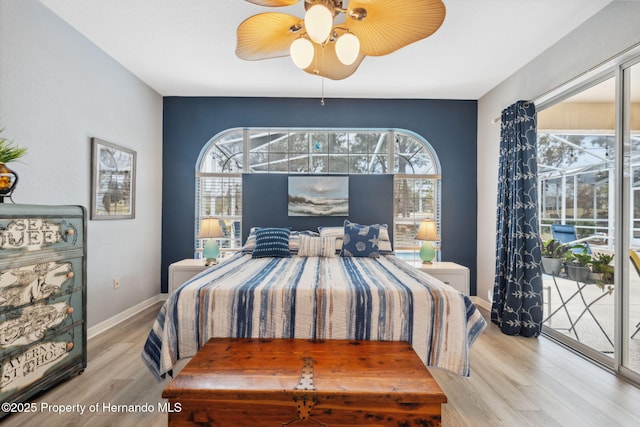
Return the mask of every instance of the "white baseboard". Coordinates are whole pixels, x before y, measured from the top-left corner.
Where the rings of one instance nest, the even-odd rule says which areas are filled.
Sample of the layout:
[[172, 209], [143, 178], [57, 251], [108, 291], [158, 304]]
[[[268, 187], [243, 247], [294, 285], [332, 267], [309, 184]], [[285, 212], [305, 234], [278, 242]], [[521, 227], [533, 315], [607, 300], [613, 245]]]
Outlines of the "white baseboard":
[[87, 338], [90, 339], [126, 320], [147, 308], [159, 302], [165, 301], [169, 295], [165, 293], [161, 293], [130, 308], [92, 327], [87, 329]]
[[471, 296], [470, 298], [474, 304], [489, 311], [491, 311], [491, 303], [488, 301], [476, 296]]

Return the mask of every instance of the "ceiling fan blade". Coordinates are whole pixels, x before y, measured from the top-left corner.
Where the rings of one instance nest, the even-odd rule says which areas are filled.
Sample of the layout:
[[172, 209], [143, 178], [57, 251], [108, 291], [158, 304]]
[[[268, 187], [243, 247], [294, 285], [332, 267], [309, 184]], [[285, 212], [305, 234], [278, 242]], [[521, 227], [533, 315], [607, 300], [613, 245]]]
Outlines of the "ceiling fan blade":
[[300, 24], [301, 19], [288, 14], [268, 12], [252, 16], [241, 23], [237, 30], [237, 38], [236, 55], [240, 58], [246, 60], [258, 60], [285, 56], [289, 55], [289, 49], [291, 44], [299, 35], [289, 30], [294, 25]]
[[350, 11], [355, 9], [362, 8], [366, 10], [366, 17], [361, 20], [355, 19], [347, 14], [346, 25], [360, 40], [361, 51], [366, 55], [375, 56], [387, 55], [407, 45], [430, 36], [438, 30], [444, 21], [446, 10], [445, 6], [441, 0], [350, 0], [348, 7]]
[[308, 73], [325, 77], [335, 80], [340, 80], [348, 77], [356, 71], [366, 55], [360, 53], [352, 65], [344, 65], [337, 57], [335, 49], [335, 43], [326, 43], [323, 49], [322, 45], [314, 44], [315, 53], [314, 60], [311, 65], [303, 70]]
[[298, 0], [246, 0], [247, 2], [252, 3], [258, 5], [270, 7], [275, 7], [288, 6], [293, 5], [298, 3]]

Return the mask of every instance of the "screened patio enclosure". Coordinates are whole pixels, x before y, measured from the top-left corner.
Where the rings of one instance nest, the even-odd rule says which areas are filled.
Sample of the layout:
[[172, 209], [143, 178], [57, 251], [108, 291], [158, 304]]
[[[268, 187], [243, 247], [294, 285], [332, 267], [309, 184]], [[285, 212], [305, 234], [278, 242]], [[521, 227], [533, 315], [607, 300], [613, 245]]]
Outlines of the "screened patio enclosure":
[[[590, 244], [613, 249], [614, 222], [609, 213], [613, 211], [613, 196], [616, 190], [615, 167], [615, 138], [614, 134], [576, 133], [559, 133], [551, 131], [538, 130], [538, 156], [540, 225], [542, 240], [551, 239], [551, 224], [557, 223], [574, 225], [578, 239], [591, 237]], [[631, 172], [631, 190], [629, 197], [632, 203], [630, 240], [633, 247], [640, 247], [640, 133], [631, 135], [631, 154], [628, 161]]]
[[557, 223], [574, 225], [579, 239], [596, 235], [604, 236], [600, 244], [608, 244], [607, 236], [613, 235], [608, 213], [609, 209], [609, 195], [615, 192], [609, 187], [615, 185], [613, 154], [615, 140], [613, 135], [571, 134], [559, 134], [538, 130], [538, 156], [540, 224], [543, 241], [551, 238], [551, 224]]

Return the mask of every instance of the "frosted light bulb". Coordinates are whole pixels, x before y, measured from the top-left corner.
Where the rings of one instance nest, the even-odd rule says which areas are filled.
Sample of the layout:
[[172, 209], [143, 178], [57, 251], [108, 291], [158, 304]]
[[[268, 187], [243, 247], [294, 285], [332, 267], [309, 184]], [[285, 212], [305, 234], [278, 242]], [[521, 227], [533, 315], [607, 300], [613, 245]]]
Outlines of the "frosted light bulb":
[[314, 55], [314, 48], [311, 42], [304, 38], [298, 38], [291, 43], [290, 50], [290, 54], [292, 59], [294, 63], [298, 68], [305, 69], [312, 63]]
[[350, 65], [354, 63], [358, 56], [360, 48], [360, 43], [358, 38], [354, 35], [350, 33], [346, 33], [337, 39], [335, 48], [337, 56], [341, 63], [345, 65]]
[[326, 7], [320, 4], [316, 4], [307, 10], [304, 20], [306, 30], [311, 40], [319, 44], [323, 43], [329, 38], [333, 23], [333, 15]]

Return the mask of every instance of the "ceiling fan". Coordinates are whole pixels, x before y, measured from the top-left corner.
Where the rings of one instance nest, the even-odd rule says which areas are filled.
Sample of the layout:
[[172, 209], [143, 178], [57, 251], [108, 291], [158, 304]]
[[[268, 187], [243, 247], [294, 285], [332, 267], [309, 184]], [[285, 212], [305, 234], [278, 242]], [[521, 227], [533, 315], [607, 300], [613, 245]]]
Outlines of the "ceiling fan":
[[443, 23], [446, 11], [442, 0], [246, 0], [247, 2], [266, 7], [284, 7], [304, 3], [305, 13], [304, 18], [283, 13], [271, 12], [261, 13], [248, 18], [240, 24], [237, 30], [236, 56], [245, 60], [262, 60], [290, 55], [296, 65], [308, 73], [336, 80], [343, 79], [353, 74], [366, 56], [383, 56], [431, 35], [437, 31]]

